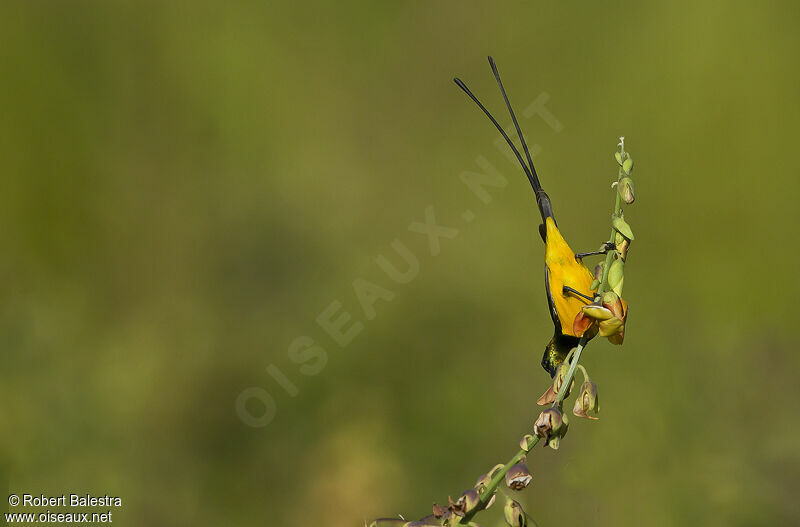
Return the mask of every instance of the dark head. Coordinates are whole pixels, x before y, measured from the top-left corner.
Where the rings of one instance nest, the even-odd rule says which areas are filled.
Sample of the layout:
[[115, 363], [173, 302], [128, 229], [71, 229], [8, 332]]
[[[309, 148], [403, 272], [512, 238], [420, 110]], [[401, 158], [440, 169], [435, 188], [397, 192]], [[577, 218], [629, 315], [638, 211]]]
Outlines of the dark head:
[[541, 363], [543, 368], [550, 374], [551, 378], [555, 375], [556, 369], [566, 358], [569, 352], [578, 345], [580, 339], [576, 337], [560, 334], [556, 334], [546, 346], [544, 352]]

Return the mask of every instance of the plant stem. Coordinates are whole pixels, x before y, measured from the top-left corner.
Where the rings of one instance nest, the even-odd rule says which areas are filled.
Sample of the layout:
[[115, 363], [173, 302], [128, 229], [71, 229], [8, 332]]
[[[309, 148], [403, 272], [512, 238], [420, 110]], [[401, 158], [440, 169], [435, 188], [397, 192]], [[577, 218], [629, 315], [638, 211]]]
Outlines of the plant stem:
[[[521, 448], [491, 479], [480, 496], [480, 501], [484, 506], [489, 501], [496, 491], [501, 482], [505, 479], [505, 476], [512, 466], [516, 465], [538, 442], [540, 438], [534, 435], [527, 443], [527, 450]], [[481, 506], [477, 509], [467, 514], [453, 525], [463, 525], [470, 521], [479, 511], [484, 509]]]
[[[579, 362], [582, 351], [588, 342], [587, 338], [583, 336], [574, 352], [570, 366], [561, 387], [553, 404], [553, 407], [560, 406], [573, 380], [575, 372]], [[607, 253], [601, 281], [595, 296], [595, 301], [600, 300], [608, 285], [608, 275], [609, 269], [617, 251], [614, 250]], [[621, 197], [618, 191], [615, 191], [616, 196], [614, 210], [615, 217], [621, 213]], [[616, 230], [612, 227], [609, 239], [609, 244], [615, 244], [616, 234]], [[621, 166], [618, 171], [618, 182], [623, 174]], [[621, 147], [621, 153], [624, 159], [624, 143]]]
[[[480, 503], [485, 506], [494, 494], [510, 468], [519, 462], [540, 440], [540, 436], [533, 436], [527, 443], [527, 449], [520, 449], [492, 478], [480, 495]], [[573, 380], [583, 350], [586, 346], [589, 339], [584, 335], [580, 340], [578, 346], [569, 353], [566, 360], [571, 360], [570, 366], [554, 402], [552, 407], [560, 407]], [[613, 250], [607, 253], [601, 281], [593, 300], [598, 301], [607, 289], [609, 269], [617, 251]], [[454, 525], [468, 525], [473, 517], [484, 508], [479, 507], [457, 520]], [[619, 191], [615, 190], [616, 197], [613, 215], [618, 216], [621, 211], [621, 198]], [[612, 227], [609, 239], [609, 244], [615, 245], [616, 230]], [[621, 166], [618, 172], [618, 182], [624, 174]], [[624, 160], [624, 143], [620, 143], [620, 151]]]

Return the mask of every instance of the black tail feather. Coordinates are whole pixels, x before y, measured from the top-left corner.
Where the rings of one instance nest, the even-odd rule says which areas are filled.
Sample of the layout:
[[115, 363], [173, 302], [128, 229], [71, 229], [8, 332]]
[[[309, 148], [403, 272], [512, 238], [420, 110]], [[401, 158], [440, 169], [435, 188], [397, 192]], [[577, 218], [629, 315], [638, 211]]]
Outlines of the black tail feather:
[[[504, 130], [493, 116], [459, 78], [454, 78], [454, 82], [468, 95], [490, 120], [504, 138], [519, 162], [529, 181], [535, 193], [538, 207], [543, 221], [549, 217], [555, 221], [551, 203], [549, 197], [542, 188], [533, 164], [531, 156], [520, 127], [501, 81], [497, 67], [493, 59], [489, 57], [490, 64], [510, 114], [528, 162], [526, 164], [517, 148]], [[544, 232], [541, 236], [544, 240]]]

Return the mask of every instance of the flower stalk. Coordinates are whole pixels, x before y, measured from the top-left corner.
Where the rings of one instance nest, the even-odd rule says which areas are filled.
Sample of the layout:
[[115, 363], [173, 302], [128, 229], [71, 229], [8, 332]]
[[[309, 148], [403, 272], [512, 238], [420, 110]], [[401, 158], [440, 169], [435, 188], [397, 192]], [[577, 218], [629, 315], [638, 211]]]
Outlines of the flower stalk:
[[[597, 328], [593, 326], [593, 331], [583, 329], [578, 345], [570, 351], [561, 367], [569, 366], [565, 373], [559, 370], [552, 386], [539, 400], [539, 404], [553, 403], [539, 417], [534, 428], [534, 433], [525, 435], [520, 442], [520, 450], [503, 465], [498, 465], [479, 479], [478, 484], [448, 509], [434, 505], [435, 524], [448, 527], [477, 525], [471, 522], [475, 515], [489, 507], [495, 498], [498, 491], [505, 495], [499, 486], [509, 478], [511, 490], [521, 490], [532, 480], [524, 463], [529, 452], [544, 438], [546, 444], [557, 450], [560, 439], [566, 434], [567, 418], [562, 409], [565, 398], [569, 396], [577, 368], [582, 371], [584, 382], [578, 397], [588, 397], [582, 405], [577, 401], [573, 413], [582, 418], [597, 419], [586, 411], [598, 412], [597, 388], [580, 362], [581, 356], [589, 341], [598, 333]], [[615, 158], [619, 166], [617, 179], [611, 186], [616, 188], [611, 230], [604, 262], [596, 268], [595, 275], [597, 288], [591, 305], [581, 312], [575, 322], [576, 327], [581, 317], [589, 316], [591, 323], [600, 328], [599, 335], [608, 337], [613, 344], [621, 344], [624, 336], [624, 327], [628, 306], [621, 298], [623, 279], [623, 265], [634, 234], [623, 217], [622, 204], [634, 203], [634, 188], [631, 176], [634, 161], [624, 149], [624, 138], [621, 136]], [[518, 502], [507, 497], [505, 513], [506, 522], [513, 527], [525, 524], [530, 515], [523, 510]], [[553, 398], [554, 387], [558, 391]], [[379, 522], [371, 524], [380, 527]], [[412, 522], [405, 526], [417, 525]]]

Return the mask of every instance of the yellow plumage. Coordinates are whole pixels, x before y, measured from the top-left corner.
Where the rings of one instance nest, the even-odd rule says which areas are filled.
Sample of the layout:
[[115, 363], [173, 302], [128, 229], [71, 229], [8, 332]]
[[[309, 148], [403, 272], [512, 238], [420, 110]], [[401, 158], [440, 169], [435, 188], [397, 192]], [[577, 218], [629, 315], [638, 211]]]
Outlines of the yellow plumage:
[[549, 291], [564, 334], [574, 336], [573, 323], [578, 313], [589, 301], [569, 292], [563, 293], [563, 287], [568, 286], [588, 296], [592, 296], [595, 291], [590, 288], [594, 277], [591, 271], [584, 265], [576, 260], [575, 254], [564, 239], [550, 216], [546, 220], [546, 237], [545, 260], [549, 276]]

